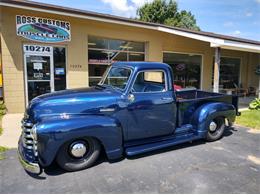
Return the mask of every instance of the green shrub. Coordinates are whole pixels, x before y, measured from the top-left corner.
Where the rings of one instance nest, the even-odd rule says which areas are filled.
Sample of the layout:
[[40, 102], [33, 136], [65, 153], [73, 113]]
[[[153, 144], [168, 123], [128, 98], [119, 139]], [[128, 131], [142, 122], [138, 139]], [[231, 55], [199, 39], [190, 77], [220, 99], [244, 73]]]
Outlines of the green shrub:
[[6, 114], [6, 107], [3, 101], [0, 101], [0, 115], [2, 115]]
[[260, 98], [254, 98], [256, 99], [252, 101], [249, 105], [249, 109], [256, 110], [260, 110]]
[[5, 158], [4, 153], [4, 152], [8, 150], [8, 148], [0, 146], [0, 160], [3, 160]]

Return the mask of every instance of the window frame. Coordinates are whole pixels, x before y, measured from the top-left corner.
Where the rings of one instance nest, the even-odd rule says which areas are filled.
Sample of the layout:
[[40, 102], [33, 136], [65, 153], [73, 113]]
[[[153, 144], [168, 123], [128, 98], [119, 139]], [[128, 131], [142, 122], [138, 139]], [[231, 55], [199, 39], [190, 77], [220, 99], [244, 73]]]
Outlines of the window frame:
[[[60, 44], [41, 43], [37, 43], [26, 41], [21, 44], [21, 48], [23, 61], [23, 74], [24, 78], [23, 81], [25, 85], [24, 92], [25, 101], [25, 105], [27, 105], [29, 104], [28, 89], [27, 70], [26, 57], [27, 55], [38, 56], [49, 56], [52, 64], [51, 73], [52, 80], [50, 84], [51, 88], [53, 88], [53, 92], [55, 92], [55, 87], [54, 76], [55, 72], [54, 67], [54, 48], [56, 47], [60, 47], [65, 49], [65, 61], [66, 73], [65, 71], [66, 77], [65, 76], [66, 82], [66, 89], [68, 89], [68, 73], [69, 69], [68, 60], [68, 46], [63, 44], [58, 45]], [[51, 54], [47, 54], [30, 52], [26, 52], [25, 53], [23, 49], [24, 45], [30, 45], [41, 46], [52, 47], [53, 51]]]
[[[204, 54], [200, 53], [189, 52], [185, 52], [169, 51], [165, 50], [164, 52], [163, 50], [163, 55], [164, 57], [164, 53], [168, 53], [179, 54], [194, 55], [202, 56], [201, 57], [201, 61], [200, 76], [200, 82], [199, 87], [200, 85], [200, 90], [204, 89], [203, 88], [204, 78], [203, 74], [204, 72]], [[173, 76], [175, 76], [174, 73], [173, 71]], [[166, 62], [162, 61], [164, 62], [162, 63], [168, 63]], [[174, 80], [173, 81], [174, 83]]]
[[[223, 58], [228, 58], [235, 59], [239, 59], [240, 63], [239, 64], [239, 76], [238, 83], [239, 81], [238, 85], [242, 83], [242, 74], [243, 58], [241, 57], [235, 56], [225, 55], [221, 55], [220, 57], [220, 61], [222, 57]], [[213, 65], [212, 63], [212, 68], [214, 71], [214, 63], [215, 55], [212, 55]], [[214, 72], [212, 72], [212, 78], [213, 78], [212, 82], [213, 84], [214, 76]], [[220, 62], [220, 70], [221, 68], [221, 61]]]
[[[97, 48], [90, 48], [92, 47], [88, 45], [88, 52], [91, 51], [98, 51], [115, 52], [126, 53], [126, 58], [127, 56], [126, 62], [128, 62], [130, 58], [130, 54], [139, 54], [143, 55], [144, 62], [146, 58], [146, 42], [137, 41], [131, 40], [126, 40], [113, 38], [98, 36], [92, 35], [88, 35], [88, 39], [87, 44], [89, 43], [89, 38], [90, 36], [99, 38], [100, 39], [104, 39], [108, 41], [108, 47], [107, 49]], [[134, 42], [143, 44], [144, 51], [142, 52], [138, 51], [126, 50], [116, 50], [110, 49], [109, 42], [109, 41], [113, 40], [118, 41]], [[88, 70], [89, 70], [91, 65], [109, 66], [111, 66], [111, 64], [116, 63], [109, 60], [111, 60], [108, 54], [107, 56], [107, 63], [89, 63], [89, 58], [88, 61]], [[88, 85], [90, 86], [89, 84], [91, 79], [102, 79], [103, 76], [90, 76], [89, 73], [91, 71], [88, 71]], [[100, 83], [99, 81], [98, 83]]]
[[122, 92], [125, 92], [130, 84], [132, 78], [133, 70], [132, 68], [125, 66], [110, 66], [109, 69], [107, 69], [103, 76], [101, 78], [100, 82], [97, 84], [102, 85], [103, 85], [106, 78], [107, 78], [109, 71], [110, 73], [111, 68], [115, 67], [118, 68], [124, 68], [130, 70], [130, 75], [128, 79], [128, 81], [124, 88], [125, 89], [123, 89], [116, 87], [115, 88]]
[[[54, 52], [54, 48], [57, 47], [64, 48], [65, 50], [65, 65], [66, 71], [65, 70], [66, 77], [65, 75], [66, 82], [66, 86], [65, 90], [68, 89], [68, 67], [69, 69], [68, 64], [68, 49], [66, 45], [52, 45], [53, 49], [53, 53]], [[55, 65], [54, 64], [54, 53], [53, 56], [53, 69]], [[55, 88], [55, 80], [54, 83], [54, 91], [56, 91]], [[55, 71], [54, 69], [54, 73], [55, 75]]]
[[[144, 70], [141, 70], [136, 73], [133, 81], [130, 87], [129, 92], [129, 93], [136, 94], [145, 94], [149, 93], [152, 94], [157, 93], [155, 94], [161, 93], [165, 93], [169, 91], [168, 81], [168, 77], [167, 72], [163, 69], [148, 69]], [[144, 92], [138, 92], [132, 91], [134, 85], [136, 81], [139, 74], [139, 73], [146, 72], [148, 71], [152, 72], [156, 72], [160, 71], [164, 73], [165, 79], [165, 89], [164, 91], [160, 91]]]

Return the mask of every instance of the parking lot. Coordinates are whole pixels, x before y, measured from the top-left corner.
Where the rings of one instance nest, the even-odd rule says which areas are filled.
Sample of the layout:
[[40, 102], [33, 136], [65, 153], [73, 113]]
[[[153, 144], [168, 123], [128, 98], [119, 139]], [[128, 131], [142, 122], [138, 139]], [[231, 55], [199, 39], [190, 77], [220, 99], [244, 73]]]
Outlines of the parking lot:
[[219, 141], [210, 143], [199, 141], [184, 144], [133, 158], [128, 158], [122, 159], [117, 162], [107, 162], [104, 156], [101, 158], [99, 163], [90, 169], [72, 173], [65, 172], [59, 169], [55, 164], [38, 177], [33, 177], [27, 174], [20, 165], [17, 158], [16, 149], [10, 150], [5, 154], [6, 158], [0, 161], [0, 193], [260, 193], [260, 166], [259, 162], [260, 154], [260, 133], [248, 132], [248, 128], [236, 127], [232, 130], [227, 130], [224, 137]]

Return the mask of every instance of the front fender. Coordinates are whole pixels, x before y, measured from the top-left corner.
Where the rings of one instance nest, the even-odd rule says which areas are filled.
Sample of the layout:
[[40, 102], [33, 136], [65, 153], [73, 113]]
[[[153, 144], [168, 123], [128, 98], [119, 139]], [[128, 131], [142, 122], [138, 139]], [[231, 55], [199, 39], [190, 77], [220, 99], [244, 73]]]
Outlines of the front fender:
[[48, 118], [41, 120], [37, 125], [38, 148], [39, 160], [42, 166], [49, 166], [55, 158], [58, 151], [61, 146], [66, 142], [70, 140], [75, 139], [82, 138], [88, 136], [93, 137], [99, 140], [104, 147], [106, 153], [109, 159], [113, 159], [121, 157], [123, 151], [122, 146], [123, 136], [121, 126], [119, 122], [115, 119], [108, 116], [96, 115], [78, 115], [74, 116], [66, 116], [60, 117], [60, 116]]
[[229, 122], [234, 122], [236, 116], [236, 112], [235, 107], [231, 104], [219, 102], [214, 102], [216, 103], [208, 103], [203, 105], [196, 110], [191, 119], [191, 123], [201, 137], [205, 137], [208, 130], [208, 125], [211, 120], [217, 117], [222, 116], [228, 119]]

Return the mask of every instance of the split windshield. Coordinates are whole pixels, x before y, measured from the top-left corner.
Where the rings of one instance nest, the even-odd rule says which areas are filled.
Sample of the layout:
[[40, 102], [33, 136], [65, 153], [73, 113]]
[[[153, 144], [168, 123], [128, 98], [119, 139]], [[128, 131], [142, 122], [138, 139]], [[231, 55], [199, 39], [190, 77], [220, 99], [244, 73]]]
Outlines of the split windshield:
[[103, 77], [99, 85], [108, 86], [112, 86], [110, 87], [121, 89], [119, 90], [124, 90], [129, 80], [130, 74], [131, 76], [131, 71], [129, 68], [119, 67], [110, 67], [112, 68], [108, 68]]

